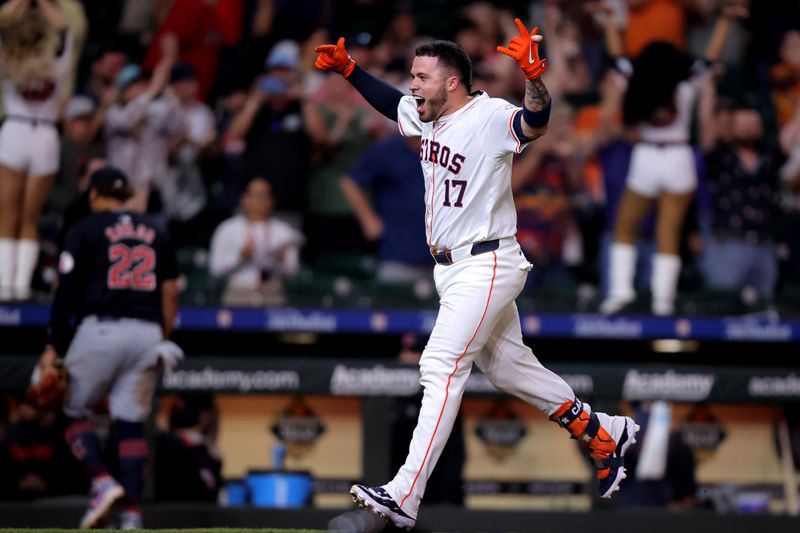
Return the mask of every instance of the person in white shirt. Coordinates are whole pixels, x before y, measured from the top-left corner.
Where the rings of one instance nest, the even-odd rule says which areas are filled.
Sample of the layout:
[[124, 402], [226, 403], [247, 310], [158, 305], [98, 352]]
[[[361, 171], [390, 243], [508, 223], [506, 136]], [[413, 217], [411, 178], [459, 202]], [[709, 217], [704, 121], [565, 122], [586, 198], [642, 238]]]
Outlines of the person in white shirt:
[[158, 188], [167, 177], [168, 144], [183, 132], [183, 127], [178, 100], [170, 93], [164, 91], [178, 53], [176, 40], [164, 38], [162, 42], [162, 55], [151, 76], [147, 77], [137, 65], [128, 65], [119, 72], [116, 83], [119, 94], [119, 101], [109, 108], [105, 120], [105, 132], [109, 164], [121, 170], [129, 177], [135, 193], [127, 205], [132, 211], [146, 212], [151, 188]]
[[196, 72], [190, 64], [179, 62], [172, 67], [169, 91], [178, 102], [178, 114], [183, 123], [183, 132], [171, 142], [170, 151], [171, 156], [168, 174], [159, 188], [164, 212], [171, 220], [170, 232], [178, 244], [189, 238], [188, 234], [197, 232], [196, 228], [192, 229], [205, 206], [207, 199], [200, 162], [208, 148], [212, 145], [216, 138], [215, 118], [212, 109], [198, 98], [199, 84]]
[[66, 21], [56, 5], [47, 0], [10, 0], [0, 7], [0, 72], [2, 76], [2, 97], [5, 119], [0, 130], [0, 301], [13, 299], [26, 300], [30, 298], [30, 285], [39, 254], [37, 222], [59, 166], [59, 135], [56, 127], [60, 105], [59, 96], [70, 74], [72, 41]]
[[284, 221], [272, 218], [274, 203], [270, 184], [265, 178], [255, 177], [247, 185], [241, 197], [241, 213], [222, 222], [217, 228], [212, 236], [209, 259], [209, 271], [214, 277], [226, 278], [228, 288], [259, 288], [264, 281], [271, 279], [286, 279], [294, 277], [300, 271], [299, 251], [305, 240], [300, 232]]

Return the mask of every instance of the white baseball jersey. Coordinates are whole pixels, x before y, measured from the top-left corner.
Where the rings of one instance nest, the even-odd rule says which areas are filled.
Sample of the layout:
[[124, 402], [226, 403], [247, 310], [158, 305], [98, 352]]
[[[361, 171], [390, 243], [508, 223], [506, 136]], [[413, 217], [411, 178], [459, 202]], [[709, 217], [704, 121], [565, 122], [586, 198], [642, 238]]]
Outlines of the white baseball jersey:
[[414, 98], [408, 95], [401, 98], [398, 108], [398, 126], [402, 136], [421, 136], [420, 158], [425, 179], [426, 233], [429, 245], [438, 250], [453, 249], [466, 244], [516, 235], [516, 212], [511, 190], [512, 158], [525, 147], [513, 131], [512, 120], [521, 109], [502, 99], [489, 97], [485, 92], [481, 92], [460, 109], [435, 121], [425, 123], [420, 120]]

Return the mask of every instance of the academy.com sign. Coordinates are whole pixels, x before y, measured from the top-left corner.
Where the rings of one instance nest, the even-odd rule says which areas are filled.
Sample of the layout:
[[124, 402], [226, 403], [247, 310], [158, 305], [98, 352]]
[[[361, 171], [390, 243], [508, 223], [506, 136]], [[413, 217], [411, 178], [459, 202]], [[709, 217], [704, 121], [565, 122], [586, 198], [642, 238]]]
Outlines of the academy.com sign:
[[168, 390], [190, 391], [194, 390], [231, 391], [243, 393], [257, 392], [288, 391], [298, 390], [300, 386], [300, 375], [294, 370], [266, 371], [219, 370], [210, 367], [206, 367], [198, 370], [187, 369], [174, 371], [163, 376], [163, 387]]
[[716, 378], [714, 374], [691, 373], [677, 372], [671, 369], [659, 372], [641, 372], [635, 369], [631, 369], [626, 373], [623, 386], [623, 398], [630, 400], [653, 400], [658, 399], [684, 401], [699, 401], [707, 399], [710, 394]]

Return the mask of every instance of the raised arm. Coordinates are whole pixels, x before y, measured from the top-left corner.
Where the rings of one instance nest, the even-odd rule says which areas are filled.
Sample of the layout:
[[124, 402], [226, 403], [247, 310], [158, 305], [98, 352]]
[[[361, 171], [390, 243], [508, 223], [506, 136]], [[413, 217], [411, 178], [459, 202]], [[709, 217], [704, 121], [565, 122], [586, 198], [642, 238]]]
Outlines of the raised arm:
[[348, 176], [343, 176], [339, 182], [339, 186], [348, 204], [353, 211], [362, 229], [364, 236], [370, 241], [374, 241], [381, 237], [384, 231], [384, 224], [382, 219], [374, 209], [367, 195], [364, 191], [353, 179]]
[[329, 44], [317, 46], [314, 50], [319, 54], [314, 65], [319, 69], [340, 74], [348, 80], [368, 102], [372, 107], [391, 120], [398, 121], [397, 108], [404, 93], [360, 68], [346, 50], [344, 37], [340, 37], [335, 45]]
[[542, 36], [538, 34], [538, 28], [534, 27], [530, 32], [518, 17], [514, 21], [519, 31], [519, 36], [512, 37], [507, 47], [498, 46], [497, 51], [514, 59], [525, 75], [527, 80], [522, 113], [517, 113], [514, 125], [515, 130], [522, 135], [526, 141], [531, 141], [545, 134], [549, 120], [551, 104], [551, 98], [541, 78], [547, 67], [547, 60], [539, 58], [538, 43], [542, 41]]
[[17, 18], [23, 15], [28, 4], [28, 0], [10, 0], [1, 6], [0, 7], [0, 21], [4, 21]]
[[55, 3], [52, 3], [48, 0], [36, 0], [36, 5], [42, 13], [44, 17], [51, 26], [52, 27], [57, 30], [61, 30], [67, 28], [68, 24], [60, 9], [59, 9]]
[[704, 54], [704, 59], [710, 62], [716, 62], [720, 57], [724, 49], [733, 20], [737, 18], [745, 18], [749, 15], [747, 8], [741, 5], [729, 5], [724, 8], [720, 17], [715, 24], [711, 37]]

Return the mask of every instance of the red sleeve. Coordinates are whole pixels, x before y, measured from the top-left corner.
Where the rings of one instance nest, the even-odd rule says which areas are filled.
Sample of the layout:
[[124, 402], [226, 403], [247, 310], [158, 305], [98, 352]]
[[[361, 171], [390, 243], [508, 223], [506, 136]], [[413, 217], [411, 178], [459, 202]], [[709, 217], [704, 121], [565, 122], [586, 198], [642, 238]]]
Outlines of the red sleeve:
[[215, 10], [222, 40], [223, 45], [234, 45], [242, 40], [242, 29], [245, 4], [243, 0], [221, 0], [215, 7]]
[[174, 4], [167, 14], [150, 45], [148, 52], [142, 64], [143, 69], [149, 71], [154, 69], [160, 58], [160, 40], [165, 33], [170, 32], [177, 35], [181, 54], [186, 47], [200, 38], [203, 27], [196, 22], [201, 19], [204, 7], [201, 0], [175, 0]]

